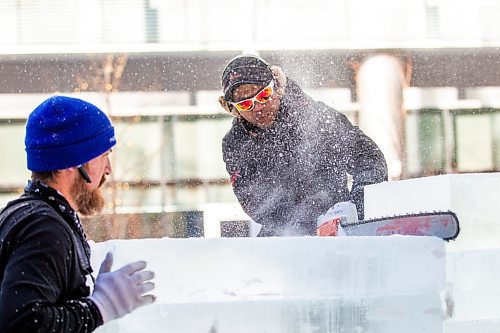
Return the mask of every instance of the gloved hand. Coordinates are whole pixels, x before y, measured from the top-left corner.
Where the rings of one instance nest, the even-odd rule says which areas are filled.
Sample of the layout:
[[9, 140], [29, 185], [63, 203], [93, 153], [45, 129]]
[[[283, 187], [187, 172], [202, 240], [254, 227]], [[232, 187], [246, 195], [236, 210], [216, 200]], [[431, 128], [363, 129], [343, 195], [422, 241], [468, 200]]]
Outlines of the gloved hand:
[[352, 202], [339, 202], [332, 207], [324, 214], [320, 215], [317, 219], [317, 228], [316, 232], [317, 236], [345, 236], [346, 234], [342, 227], [342, 224], [350, 224], [358, 222], [356, 207]]
[[149, 304], [155, 301], [156, 297], [150, 294], [143, 295], [154, 288], [154, 283], [149, 281], [154, 278], [154, 272], [145, 270], [146, 265], [146, 261], [139, 261], [128, 264], [115, 271], [111, 272], [111, 268], [113, 263], [113, 255], [109, 251], [102, 263], [96, 280], [93, 293], [89, 298], [96, 304], [101, 313], [104, 323], [121, 317], [143, 305]]
[[333, 218], [328, 220], [324, 222], [320, 225], [317, 228], [316, 232], [317, 236], [338, 236], [339, 234], [339, 228], [341, 231], [341, 227], [340, 223], [341, 221], [341, 217], [335, 217]]

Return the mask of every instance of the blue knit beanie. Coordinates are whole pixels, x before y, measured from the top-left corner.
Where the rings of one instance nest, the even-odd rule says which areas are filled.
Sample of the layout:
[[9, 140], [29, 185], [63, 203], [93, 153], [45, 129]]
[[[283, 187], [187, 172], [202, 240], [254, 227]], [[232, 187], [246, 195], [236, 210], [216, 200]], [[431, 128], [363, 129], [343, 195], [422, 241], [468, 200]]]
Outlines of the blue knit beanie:
[[37, 107], [29, 116], [26, 126], [25, 148], [27, 155], [27, 166], [30, 171], [51, 171], [65, 169], [83, 164], [106, 152], [116, 144], [114, 128], [106, 114], [94, 105], [80, 99], [61, 96], [54, 96], [49, 98]]

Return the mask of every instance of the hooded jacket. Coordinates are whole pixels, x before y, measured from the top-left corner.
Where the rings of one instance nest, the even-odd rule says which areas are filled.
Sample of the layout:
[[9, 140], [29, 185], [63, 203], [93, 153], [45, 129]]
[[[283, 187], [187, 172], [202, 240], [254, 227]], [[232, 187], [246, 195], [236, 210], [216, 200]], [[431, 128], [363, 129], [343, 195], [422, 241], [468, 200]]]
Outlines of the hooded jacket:
[[[264, 129], [254, 126], [242, 118], [235, 118], [230, 129], [223, 139], [223, 157], [232, 182], [233, 190], [243, 209], [254, 221], [263, 225], [259, 236], [315, 235], [316, 219], [336, 203], [343, 201], [355, 202], [360, 220], [363, 216], [363, 186], [387, 180], [387, 166], [383, 155], [375, 143], [358, 128], [350, 123], [346, 116], [321, 102], [315, 101], [305, 94], [295, 82], [289, 79], [273, 126]], [[348, 189], [348, 174], [352, 175], [352, 190]]]
[[88, 299], [91, 289], [86, 285], [87, 275], [92, 272], [89, 264], [90, 252], [76, 214], [71, 208], [68, 203], [58, 192], [42, 183], [35, 182], [29, 184], [27, 193], [20, 198], [9, 203], [0, 214], [0, 333], [22, 332], [91, 332], [103, 323], [99, 310], [93, 302]]

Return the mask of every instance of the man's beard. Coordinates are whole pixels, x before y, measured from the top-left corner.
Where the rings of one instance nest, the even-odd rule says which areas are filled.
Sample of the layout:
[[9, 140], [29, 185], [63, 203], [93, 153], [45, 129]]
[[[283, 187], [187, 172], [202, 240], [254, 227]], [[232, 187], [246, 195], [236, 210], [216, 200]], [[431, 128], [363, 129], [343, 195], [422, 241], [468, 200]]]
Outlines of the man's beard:
[[70, 192], [72, 196], [77, 207], [78, 212], [82, 215], [89, 216], [101, 212], [104, 206], [105, 202], [104, 198], [101, 192], [100, 188], [105, 181], [105, 176], [103, 176], [100, 182], [99, 187], [91, 191], [87, 189], [85, 181], [80, 177], [76, 177], [75, 181], [71, 187]]

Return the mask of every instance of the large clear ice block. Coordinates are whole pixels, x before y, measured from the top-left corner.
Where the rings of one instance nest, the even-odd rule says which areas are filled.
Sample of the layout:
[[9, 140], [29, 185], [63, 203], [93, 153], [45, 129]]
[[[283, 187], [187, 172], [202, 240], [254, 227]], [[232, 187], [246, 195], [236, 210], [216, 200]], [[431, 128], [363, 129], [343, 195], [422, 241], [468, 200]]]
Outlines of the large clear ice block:
[[98, 267], [106, 252], [111, 249], [115, 255], [115, 269], [132, 260], [144, 259], [148, 261], [148, 267], [155, 271], [157, 302], [102, 327], [100, 332], [222, 332], [399, 332], [441, 331], [443, 314], [440, 296], [445, 284], [445, 259], [444, 244], [441, 239], [429, 237], [391, 236], [387, 237], [356, 237], [334, 238], [329, 237], [192, 239], [118, 240], [92, 244], [94, 267]]
[[433, 294], [373, 296], [369, 297], [316, 298], [275, 299], [220, 302], [211, 302], [172, 304], [157, 304], [140, 309], [136, 312], [117, 321], [113, 321], [99, 329], [96, 333], [134, 333], [143, 332], [154, 333], [158, 332], [179, 333], [325, 333], [348, 332], [385, 333], [442, 332], [442, 313], [439, 295]]
[[446, 332], [480, 332], [484, 333], [491, 332], [499, 332], [500, 322], [500, 286], [498, 282], [500, 278], [500, 248], [460, 251], [454, 251], [447, 253], [446, 266], [447, 284], [446, 301], [449, 305], [448, 318], [446, 322]]
[[500, 173], [480, 173], [476, 174], [453, 174], [419, 178], [397, 181], [386, 182], [365, 187], [365, 219], [401, 214], [416, 213], [424, 211], [445, 211], [450, 210], [456, 213], [460, 222], [461, 232], [457, 239], [449, 244], [448, 248], [453, 250], [470, 249], [483, 249], [497, 246], [500, 235], [500, 223], [496, 223], [500, 212]]

